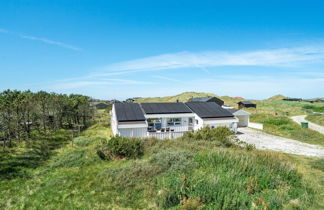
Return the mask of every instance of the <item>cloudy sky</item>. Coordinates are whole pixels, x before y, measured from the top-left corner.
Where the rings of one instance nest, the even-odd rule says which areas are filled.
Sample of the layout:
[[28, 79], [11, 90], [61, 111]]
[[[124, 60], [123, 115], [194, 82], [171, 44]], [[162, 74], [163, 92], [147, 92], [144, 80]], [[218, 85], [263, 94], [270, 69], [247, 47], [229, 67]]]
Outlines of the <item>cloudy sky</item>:
[[115, 98], [120, 99], [137, 96], [164, 96], [177, 94], [186, 91], [198, 91], [214, 93], [220, 95], [241, 96], [254, 99], [262, 99], [277, 94], [307, 98], [324, 97], [324, 1], [318, 1], [259, 1], [187, 1], [178, 0], [151, 1], [147, 0], [93, 1], [88, 0], [50, 1], [13, 0], [0, 3], [0, 90], [9, 89], [30, 89], [34, 91], [43, 90], [65, 93], [80, 93], [103, 99]]

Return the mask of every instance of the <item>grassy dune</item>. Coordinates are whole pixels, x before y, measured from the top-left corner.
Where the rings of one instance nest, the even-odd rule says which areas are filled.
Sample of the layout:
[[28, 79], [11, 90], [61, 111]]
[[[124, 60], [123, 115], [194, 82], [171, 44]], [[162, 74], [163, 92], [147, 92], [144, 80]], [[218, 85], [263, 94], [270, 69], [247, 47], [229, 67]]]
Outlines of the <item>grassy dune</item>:
[[324, 146], [324, 135], [320, 134], [320, 133], [310, 129], [305, 129], [301, 128], [301, 126], [289, 118], [285, 116], [276, 116], [268, 114], [253, 114], [250, 119], [251, 121], [261, 123], [265, 126], [264, 127], [263, 131], [270, 134], [298, 140], [306, 143], [319, 145]]
[[158, 97], [154, 97], [140, 98], [135, 101], [135, 102], [139, 103], [152, 102], [175, 102], [178, 100], [181, 102], [187, 102], [190, 98], [195, 97], [203, 97], [212, 96], [216, 96], [215, 94], [209, 93], [188, 92], [187, 92], [185, 92], [174, 96]]
[[317, 114], [312, 114], [307, 116], [306, 119], [307, 120], [308, 120], [314, 123], [324, 126], [324, 114], [323, 114], [315, 113]]
[[[34, 146], [35, 150], [26, 145], [20, 145], [14, 156], [10, 157], [0, 152], [0, 209], [166, 209], [315, 209], [324, 209], [324, 159], [311, 158], [268, 151], [259, 151], [249, 147], [237, 147], [224, 138], [209, 138], [214, 133], [201, 133], [196, 135], [186, 135], [183, 139], [162, 141], [154, 139], [148, 139], [142, 142], [143, 152], [136, 156], [104, 158], [102, 153], [107, 154], [107, 150], [115, 144], [109, 144], [111, 135], [108, 112], [99, 111], [96, 119], [97, 123], [82, 133], [80, 137], [75, 138], [71, 142], [71, 135], [64, 131], [52, 135], [47, 140], [55, 143], [49, 150], [40, 143]], [[263, 108], [266, 112], [254, 114], [252, 120], [264, 122], [267, 133], [281, 131], [276, 135], [295, 135], [289, 137], [315, 139], [314, 134], [303, 134], [297, 126], [284, 115], [275, 115], [276, 110]], [[303, 111], [301, 104], [297, 106], [289, 103], [283, 104], [272, 100], [267, 103], [278, 103], [278, 106], [292, 107], [296, 112]]]
[[197, 137], [188, 135], [185, 139], [160, 141], [153, 139], [143, 141], [144, 153], [141, 157], [135, 159], [119, 158], [104, 160], [98, 156], [98, 149], [105, 145], [110, 135], [109, 125], [104, 121], [91, 127], [79, 137], [60, 148], [58, 147], [49, 158], [34, 168], [27, 168], [28, 176], [20, 175], [0, 180], [0, 208], [7, 209], [31, 208], [36, 209], [124, 209], [128, 208], [149, 209], [179, 208], [184, 209], [249, 209], [253, 208], [262, 209], [317, 209], [324, 208], [323, 200], [319, 196], [323, 195], [324, 177], [323, 165], [320, 159], [286, 155], [282, 153], [253, 150], [247, 150], [222, 141], [205, 139], [201, 140]]

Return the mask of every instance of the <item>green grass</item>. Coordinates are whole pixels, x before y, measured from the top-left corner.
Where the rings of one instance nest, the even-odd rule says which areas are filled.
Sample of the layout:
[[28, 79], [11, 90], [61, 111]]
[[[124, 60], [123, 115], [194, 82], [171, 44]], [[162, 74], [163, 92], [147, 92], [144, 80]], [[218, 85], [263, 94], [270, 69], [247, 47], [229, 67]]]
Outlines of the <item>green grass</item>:
[[263, 123], [264, 127], [263, 131], [267, 133], [275, 135], [293, 139], [307, 143], [311, 144], [315, 144], [319, 145], [324, 146], [324, 135], [310, 129], [305, 129], [301, 128], [301, 126], [289, 118], [285, 116], [275, 116], [267, 114], [255, 114], [251, 116], [250, 120], [253, 122]]
[[[97, 147], [105, 142], [101, 138], [107, 134], [101, 131], [101, 125], [95, 125], [85, 132], [80, 144], [71, 142], [63, 147], [58, 147], [52, 155], [40, 165], [29, 170], [28, 176], [19, 176], [0, 180], [0, 208], [9, 209], [29, 208], [40, 209], [119, 209], [123, 208], [142, 209], [152, 209], [169, 207], [174, 208], [237, 209], [268, 208], [279, 209], [284, 208], [317, 209], [322, 206], [318, 191], [323, 187], [324, 183], [312, 183], [311, 178], [316, 175], [316, 180], [324, 177], [324, 172], [317, 168], [320, 163], [316, 163], [317, 159], [299, 161], [297, 158], [274, 152], [267, 152], [255, 150], [248, 151], [239, 147], [229, 145], [225, 147], [219, 144], [219, 140], [211, 141], [206, 139], [209, 135], [203, 135], [202, 139], [183, 139], [162, 141], [155, 139], [147, 139], [143, 141], [144, 151], [144, 156], [137, 159], [129, 159], [122, 158], [109, 161], [100, 159], [97, 154]], [[305, 164], [309, 168], [305, 171], [301, 170]], [[93, 133], [97, 138], [88, 136]], [[303, 174], [307, 172], [307, 176]]]
[[317, 114], [312, 114], [307, 116], [306, 119], [307, 120], [320, 125], [324, 126], [324, 114], [315, 113]]
[[[147, 139], [143, 141], [144, 154], [135, 159], [129, 159], [120, 157], [110, 160], [103, 160], [97, 155], [98, 150], [111, 136], [107, 112], [101, 111], [96, 119], [98, 123], [81, 133], [81, 137], [76, 138], [71, 141], [69, 133], [63, 131], [47, 138], [52, 140], [59, 139], [58, 144], [47, 152], [45, 145], [34, 145], [37, 157], [34, 162], [34, 156], [29, 153], [32, 146], [20, 145], [13, 158], [6, 153], [0, 153], [0, 175], [7, 174], [8, 170], [14, 172], [11, 177], [2, 176], [0, 182], [0, 209], [156, 209], [169, 207], [173, 209], [284, 209], [324, 209], [324, 182], [323, 159], [312, 158], [267, 151], [262, 151], [235, 146], [222, 138], [217, 139], [210, 138], [209, 132], [192, 135], [176, 140], [167, 140]], [[256, 114], [251, 118], [256, 121], [264, 121], [266, 131], [277, 133], [287, 137], [316, 139], [318, 135], [302, 129], [284, 115], [280, 117], [269, 114]], [[316, 140], [307, 140], [311, 142]]]
[[322, 105], [306, 105], [302, 107], [305, 109], [312, 110], [313, 112], [317, 112], [324, 113], [324, 105], [320, 104]]

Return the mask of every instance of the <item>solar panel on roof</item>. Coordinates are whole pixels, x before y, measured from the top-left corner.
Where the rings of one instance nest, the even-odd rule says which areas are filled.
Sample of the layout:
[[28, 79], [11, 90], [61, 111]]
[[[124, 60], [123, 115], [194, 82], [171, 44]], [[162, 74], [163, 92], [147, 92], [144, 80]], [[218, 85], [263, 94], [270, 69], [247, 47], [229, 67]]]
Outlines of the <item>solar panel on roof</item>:
[[195, 113], [200, 117], [203, 118], [213, 118], [230, 117], [234, 117], [233, 114], [228, 111], [217, 104], [213, 102], [189, 102], [185, 104]]
[[146, 114], [163, 114], [180, 113], [192, 113], [192, 111], [183, 103], [141, 103], [141, 106]]
[[117, 103], [113, 105], [115, 105], [115, 109], [117, 118], [117, 121], [121, 122], [134, 121], [145, 121], [144, 113], [139, 105], [140, 104], [132, 103]]

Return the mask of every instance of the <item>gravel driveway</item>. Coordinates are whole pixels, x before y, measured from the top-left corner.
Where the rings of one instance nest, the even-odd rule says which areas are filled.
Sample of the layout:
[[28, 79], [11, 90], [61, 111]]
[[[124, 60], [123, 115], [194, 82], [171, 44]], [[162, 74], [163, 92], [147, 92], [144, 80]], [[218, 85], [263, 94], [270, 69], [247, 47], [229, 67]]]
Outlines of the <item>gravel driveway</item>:
[[310, 129], [320, 132], [322, 134], [324, 134], [324, 126], [319, 125], [306, 120], [305, 119], [307, 115], [301, 115], [299, 116], [295, 116], [291, 117], [291, 119], [300, 124], [302, 122], [308, 122], [309, 126]]
[[290, 139], [271, 135], [253, 129], [247, 128], [239, 128], [237, 136], [242, 141], [255, 145], [257, 149], [264, 149], [264, 150], [268, 149], [287, 153], [307, 156], [320, 157], [324, 157], [324, 147], [314, 145], [300, 142], [295, 140]]

